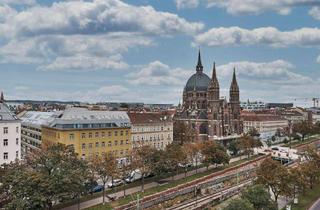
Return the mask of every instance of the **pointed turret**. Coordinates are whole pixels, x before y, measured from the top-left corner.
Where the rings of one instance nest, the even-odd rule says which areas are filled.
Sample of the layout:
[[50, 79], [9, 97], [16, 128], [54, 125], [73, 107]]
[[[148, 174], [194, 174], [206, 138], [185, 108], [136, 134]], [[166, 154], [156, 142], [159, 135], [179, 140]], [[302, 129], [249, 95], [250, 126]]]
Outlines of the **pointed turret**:
[[235, 68], [234, 68], [233, 72], [233, 76], [230, 88], [230, 93], [232, 91], [237, 92], [235, 91], [239, 91], [239, 86], [238, 86], [236, 77]]
[[4, 101], [4, 96], [3, 92], [1, 92], [0, 101], [2, 104]]
[[209, 88], [219, 88], [219, 84], [216, 74], [216, 70], [215, 63], [214, 61], [213, 66], [212, 75], [211, 82], [209, 86]]
[[199, 48], [198, 58], [198, 62], [196, 67], [196, 71], [197, 73], [200, 72], [202, 73], [203, 72], [203, 68], [201, 60], [201, 53]]
[[212, 76], [211, 81], [208, 87], [208, 90], [207, 95], [208, 101], [218, 101], [220, 97], [219, 90], [219, 84], [216, 74], [216, 70], [215, 63], [213, 63], [213, 65]]

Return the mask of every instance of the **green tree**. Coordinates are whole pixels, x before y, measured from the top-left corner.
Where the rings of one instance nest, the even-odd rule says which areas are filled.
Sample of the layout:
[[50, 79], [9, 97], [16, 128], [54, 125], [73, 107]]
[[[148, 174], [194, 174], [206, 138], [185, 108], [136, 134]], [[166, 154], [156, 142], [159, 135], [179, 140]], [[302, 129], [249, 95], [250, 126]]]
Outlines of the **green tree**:
[[232, 201], [224, 208], [222, 209], [225, 210], [255, 210], [255, 209], [251, 203], [247, 200], [245, 199], [241, 199], [237, 198], [237, 199], [230, 200]]
[[103, 205], [105, 205], [105, 186], [109, 178], [110, 179], [111, 178], [112, 179], [120, 173], [117, 166], [117, 160], [111, 153], [106, 155], [95, 157], [91, 160], [90, 167], [93, 172], [99, 176], [103, 183]]
[[76, 198], [85, 190], [85, 182], [87, 178], [88, 170], [86, 163], [78, 158], [72, 147], [67, 147], [61, 144], [44, 145], [42, 150], [38, 151], [27, 157], [25, 161], [12, 164], [7, 167], [6, 178], [5, 176], [3, 186], [8, 189], [10, 188], [8, 209], [30, 209], [34, 210], [39, 209], [52, 209], [52, 207], [55, 203]]
[[240, 150], [240, 144], [238, 140], [234, 140], [233, 142], [232, 140], [228, 146], [228, 150], [232, 152], [232, 154], [236, 156], [236, 154], [237, 156]]
[[246, 134], [240, 138], [239, 141], [239, 146], [240, 148], [247, 157], [250, 158], [250, 156], [253, 152], [253, 148], [259, 146], [261, 146], [261, 142], [260, 141], [253, 138], [252, 136]]
[[271, 199], [270, 195], [266, 188], [262, 185], [255, 185], [248, 188], [244, 191], [241, 194], [241, 198], [250, 202], [256, 210], [277, 210], [277, 204], [272, 200]]
[[167, 166], [168, 160], [166, 152], [163, 150], [156, 150], [152, 153], [151, 157], [152, 167], [152, 171], [156, 176], [160, 176], [167, 172], [168, 171], [168, 167]]

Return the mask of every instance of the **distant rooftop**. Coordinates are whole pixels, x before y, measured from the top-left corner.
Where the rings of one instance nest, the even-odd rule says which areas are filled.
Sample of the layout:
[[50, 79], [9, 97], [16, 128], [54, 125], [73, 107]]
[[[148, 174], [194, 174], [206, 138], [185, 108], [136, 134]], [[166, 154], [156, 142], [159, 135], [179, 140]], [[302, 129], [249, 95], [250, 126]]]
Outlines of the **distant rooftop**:
[[130, 126], [130, 120], [126, 112], [122, 111], [93, 111], [86, 108], [78, 107], [72, 107], [65, 110], [50, 123], [49, 127], [66, 128], [93, 128], [116, 127], [126, 127]]
[[21, 119], [23, 124], [32, 124], [37, 126], [48, 125], [57, 117], [62, 113], [61, 111], [55, 112], [48, 112], [30, 111], [25, 112], [20, 118]]
[[12, 113], [9, 108], [5, 103], [1, 102], [0, 103], [0, 122], [3, 121], [14, 121], [18, 120], [18, 119], [15, 114]]

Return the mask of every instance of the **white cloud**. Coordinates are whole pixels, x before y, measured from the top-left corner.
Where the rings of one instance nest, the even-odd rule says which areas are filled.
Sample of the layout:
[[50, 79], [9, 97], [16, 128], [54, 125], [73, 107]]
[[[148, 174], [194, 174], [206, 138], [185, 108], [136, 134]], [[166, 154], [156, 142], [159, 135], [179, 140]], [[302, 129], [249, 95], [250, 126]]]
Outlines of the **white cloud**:
[[126, 52], [131, 48], [139, 46], [148, 46], [152, 45], [152, 39], [147, 37], [125, 33], [111, 33], [106, 35], [74, 35], [70, 36], [64, 35], [40, 36], [39, 37], [19, 39], [20, 40], [13, 39], [5, 45], [0, 48], [0, 63], [39, 63], [50, 62], [50, 58], [82, 56], [87, 57], [97, 57], [97, 59], [119, 54], [120, 53]]
[[[136, 6], [125, 3], [119, 0], [88, 0], [86, 1], [63, 1], [55, 2], [48, 6], [36, 4], [24, 7], [16, 11], [6, 4], [0, 7], [0, 63], [24, 63], [28, 64], [33, 63], [42, 65], [39, 69], [54, 70], [68, 68], [86, 70], [83, 68], [100, 69], [102, 65], [106, 68], [125, 68], [126, 63], [119, 60], [110, 59], [122, 54], [135, 47], [142, 46], [153, 46], [156, 35], [166, 37], [181, 34], [194, 34], [203, 28], [203, 24], [199, 22], [189, 22], [173, 13], [157, 11], [152, 6]], [[82, 60], [87, 60], [86, 64]]]
[[28, 5], [26, 6], [34, 5], [36, 4], [36, 0], [1, 0], [0, 4], [15, 5]]
[[320, 54], [317, 58], [317, 62], [320, 63]]
[[181, 85], [185, 82], [187, 78], [191, 73], [191, 71], [182, 69], [180, 68], [172, 68], [165, 64], [159, 61], [154, 61], [145, 66], [139, 71], [135, 73], [131, 73], [129, 76], [129, 81], [131, 84], [140, 85], [168, 85], [172, 86], [177, 85]]
[[115, 32], [133, 32], [154, 35], [194, 34], [203, 28], [203, 24], [198, 22], [190, 22], [172, 13], [156, 11], [152, 6], [135, 6], [127, 4], [119, 0], [95, 0], [93, 1], [84, 1], [58, 2], [54, 3], [49, 7], [37, 5], [26, 9], [18, 13], [3, 24], [11, 26], [7, 28], [7, 36], [30, 36], [60, 34], [66, 35], [75, 34], [93, 34]]
[[80, 56], [62, 57], [58, 57], [51, 63], [47, 65], [40, 66], [38, 69], [44, 71], [92, 71], [104, 69], [108, 70], [109, 69], [123, 69], [128, 67], [128, 65], [122, 60], [122, 56], [120, 55], [115, 55], [107, 58], [105, 57], [98, 57]]
[[200, 0], [175, 0], [177, 8], [179, 9], [190, 8], [194, 8], [198, 7], [199, 3], [200, 5]]
[[318, 5], [317, 7], [313, 7], [309, 12], [309, 16], [310, 14], [314, 19], [319, 20], [320, 20], [320, 8]]
[[239, 45], [243, 44], [246, 45], [259, 44], [270, 45], [274, 47], [302, 46], [308, 46], [312, 47], [320, 45], [320, 28], [301, 28], [296, 30], [290, 31], [280, 31], [273, 27], [265, 27], [253, 29], [251, 30], [238, 27], [221, 27], [219, 28], [213, 28], [206, 32], [196, 35], [194, 41], [194, 45], [222, 46], [231, 45]]
[[[201, 0], [208, 7], [216, 7], [225, 9], [229, 14], [236, 15], [241, 15], [246, 14], [257, 15], [268, 11], [272, 11], [276, 12], [281, 15], [288, 15], [294, 7], [303, 6], [316, 5], [320, 5], [320, 2], [316, 0]], [[175, 0], [176, 4], [178, 8], [194, 8], [198, 6], [200, 1], [192, 0]]]
[[227, 64], [223, 65], [217, 67], [217, 72], [218, 70], [220, 76], [227, 78], [231, 78], [232, 73], [234, 68], [236, 68], [236, 72], [239, 77], [246, 80], [257, 82], [261, 84], [261, 82], [275, 85], [289, 85], [306, 84], [314, 82], [312, 79], [306, 76], [293, 72], [294, 68], [293, 64], [283, 60], [277, 60], [275, 61], [258, 63], [258, 62], [243, 61], [235, 62], [231, 62]]
[[7, 21], [11, 18], [15, 16], [17, 14], [16, 10], [15, 10], [7, 5], [2, 5], [2, 7], [0, 3], [0, 24]]

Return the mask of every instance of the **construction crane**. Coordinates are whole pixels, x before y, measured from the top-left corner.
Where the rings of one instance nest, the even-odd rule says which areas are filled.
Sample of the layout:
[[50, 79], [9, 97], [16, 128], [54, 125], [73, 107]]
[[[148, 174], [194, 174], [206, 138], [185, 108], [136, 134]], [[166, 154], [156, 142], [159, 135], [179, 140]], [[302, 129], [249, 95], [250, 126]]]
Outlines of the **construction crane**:
[[313, 101], [313, 107], [319, 107], [319, 104], [320, 98], [314, 97], [312, 98], [294, 98], [294, 101], [302, 101], [302, 100], [306, 102], [309, 101]]

